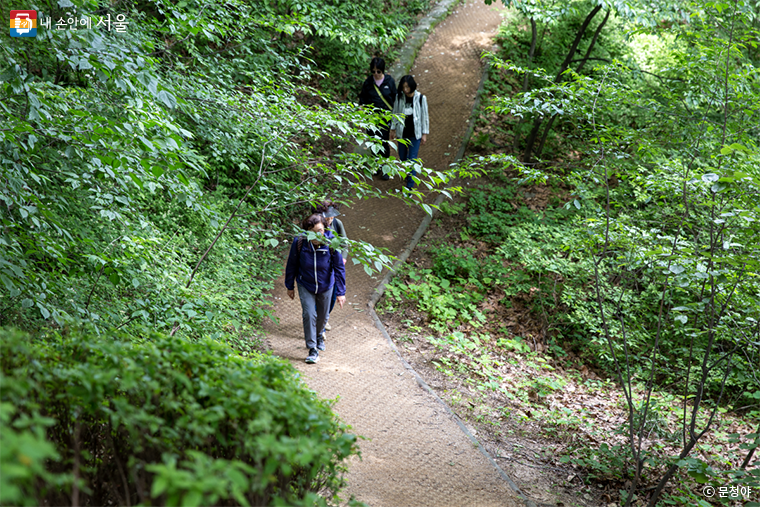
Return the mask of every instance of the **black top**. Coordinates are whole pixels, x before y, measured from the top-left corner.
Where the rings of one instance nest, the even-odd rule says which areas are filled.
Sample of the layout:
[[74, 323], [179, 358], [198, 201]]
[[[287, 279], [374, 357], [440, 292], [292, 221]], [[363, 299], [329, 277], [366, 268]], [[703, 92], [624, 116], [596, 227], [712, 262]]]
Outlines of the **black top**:
[[[413, 112], [409, 114], [405, 114], [405, 120], [403, 134], [403, 139], [416, 139], [414, 127], [414, 118]], [[413, 97], [405, 97], [405, 113], [413, 108]]]
[[397, 91], [394, 79], [386, 73], [383, 81], [378, 88], [387, 102], [387, 105], [378, 94], [375, 88], [374, 78], [371, 76], [367, 78], [363, 84], [359, 97], [359, 105], [371, 104], [376, 108], [388, 111], [392, 111], [392, 106], [396, 96]]

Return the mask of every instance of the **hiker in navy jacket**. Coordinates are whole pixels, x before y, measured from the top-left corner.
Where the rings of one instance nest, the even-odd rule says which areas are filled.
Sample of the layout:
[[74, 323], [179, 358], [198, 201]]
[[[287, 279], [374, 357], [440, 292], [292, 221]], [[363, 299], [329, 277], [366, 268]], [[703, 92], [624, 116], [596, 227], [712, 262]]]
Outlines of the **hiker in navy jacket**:
[[[319, 239], [310, 241], [302, 234], [293, 239], [286, 267], [285, 284], [288, 295], [293, 300], [295, 296], [294, 284], [297, 283], [302, 309], [302, 315], [305, 339], [309, 354], [305, 362], [312, 364], [319, 360], [319, 350], [325, 351], [324, 335], [316, 333], [324, 329], [333, 290], [337, 291], [337, 302], [342, 309], [345, 302], [345, 270], [341, 252], [330, 248]], [[326, 229], [326, 220], [322, 214], [313, 214], [302, 222], [302, 228], [330, 240], [334, 238], [333, 233]]]

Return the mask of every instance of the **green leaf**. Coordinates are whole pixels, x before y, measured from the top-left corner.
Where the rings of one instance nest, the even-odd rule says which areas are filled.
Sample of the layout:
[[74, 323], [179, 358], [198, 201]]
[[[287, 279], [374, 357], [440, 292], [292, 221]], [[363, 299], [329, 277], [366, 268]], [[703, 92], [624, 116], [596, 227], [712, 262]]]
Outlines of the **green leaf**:
[[40, 312], [44, 319], [48, 319], [50, 316], [50, 312], [45, 306], [38, 302], [37, 307], [39, 308]]
[[198, 490], [192, 490], [182, 498], [182, 505], [189, 507], [198, 507], [202, 504], [203, 500], [203, 496]]
[[151, 169], [151, 170], [153, 174], [156, 178], [160, 178], [163, 175], [164, 171], [161, 167], [154, 165]]
[[158, 91], [158, 99], [162, 102], [168, 107], [172, 109], [176, 107], [177, 103], [176, 98], [172, 94], [164, 90]]
[[713, 183], [719, 180], [720, 177], [717, 174], [713, 173], [705, 173], [701, 178], [704, 182], [709, 183]]
[[133, 173], [129, 173], [129, 175], [136, 185], [141, 189], [143, 189], [143, 182]]
[[154, 151], [156, 149], [155, 148], [152, 142], [143, 136], [138, 136], [138, 138], [143, 145], [146, 150], [150, 151]]
[[154, 480], [152, 486], [151, 490], [151, 494], [154, 498], [159, 496], [163, 494], [166, 490], [168, 486], [168, 481], [165, 475], [158, 474]]
[[6, 275], [2, 274], [0, 274], [0, 278], [8, 290], [12, 290], [16, 289], [15, 285], [13, 283]]

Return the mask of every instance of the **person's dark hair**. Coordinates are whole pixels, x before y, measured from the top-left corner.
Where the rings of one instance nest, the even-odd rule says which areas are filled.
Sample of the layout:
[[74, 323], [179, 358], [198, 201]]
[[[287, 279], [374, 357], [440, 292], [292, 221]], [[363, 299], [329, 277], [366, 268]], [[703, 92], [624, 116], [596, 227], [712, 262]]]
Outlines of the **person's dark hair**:
[[403, 96], [403, 84], [406, 83], [409, 85], [410, 92], [415, 92], [417, 87], [416, 81], [414, 79], [412, 75], [404, 75], [400, 80], [397, 88], [399, 96]]
[[375, 57], [371, 60], [369, 69], [372, 71], [372, 69], [376, 69], [380, 70], [384, 72], [385, 70], [385, 63], [383, 58], [379, 57]]
[[315, 213], [326, 213], [329, 207], [333, 207], [336, 211], [340, 209], [340, 203], [336, 203], [328, 199], [319, 204], [314, 207]]
[[327, 229], [327, 224], [326, 220], [321, 213], [316, 213], [311, 215], [303, 220], [301, 225], [304, 230], [310, 230], [316, 225], [320, 223]]

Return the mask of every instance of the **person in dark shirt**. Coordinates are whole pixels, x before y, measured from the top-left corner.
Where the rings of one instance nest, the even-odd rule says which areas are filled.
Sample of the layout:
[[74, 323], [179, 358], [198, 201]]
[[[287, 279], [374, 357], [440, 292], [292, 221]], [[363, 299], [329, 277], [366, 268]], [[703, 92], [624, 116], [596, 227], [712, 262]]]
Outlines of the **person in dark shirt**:
[[[384, 112], [391, 112], [396, 94], [396, 86], [393, 77], [385, 73], [385, 63], [383, 59], [379, 57], [375, 57], [371, 60], [370, 67], [371, 74], [364, 82], [359, 97], [359, 105], [371, 105], [376, 110]], [[382, 124], [379, 129], [368, 129], [367, 134], [372, 135], [383, 141], [382, 148], [378, 155], [387, 159], [390, 155], [390, 148], [388, 143], [390, 132], [390, 123]], [[376, 174], [384, 180], [391, 179], [379, 169]]]

